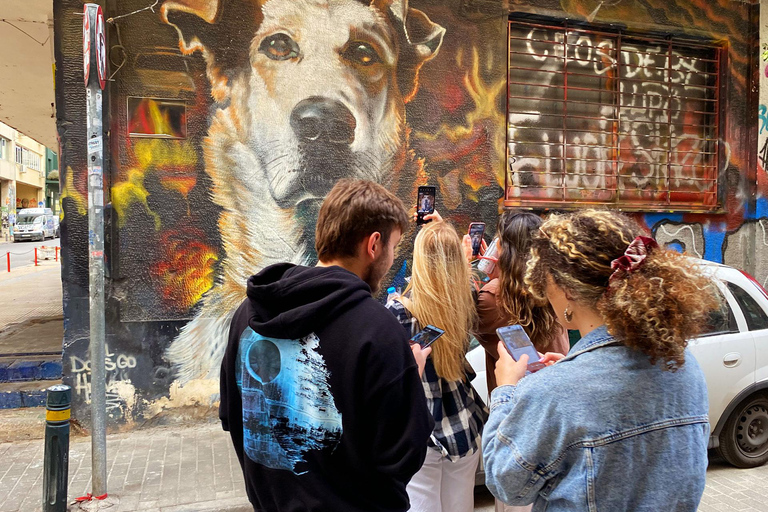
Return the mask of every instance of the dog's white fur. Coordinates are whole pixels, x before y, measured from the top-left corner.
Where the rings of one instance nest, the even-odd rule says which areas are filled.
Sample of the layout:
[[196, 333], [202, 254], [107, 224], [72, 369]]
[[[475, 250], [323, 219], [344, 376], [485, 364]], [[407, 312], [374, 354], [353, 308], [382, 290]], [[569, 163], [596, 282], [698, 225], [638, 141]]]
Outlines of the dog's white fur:
[[[205, 55], [215, 108], [204, 147], [205, 167], [213, 182], [212, 198], [223, 210], [219, 224], [225, 254], [222, 279], [204, 297], [198, 313], [184, 328], [165, 353], [174, 366], [180, 381], [217, 377], [227, 340], [231, 316], [244, 298], [247, 278], [260, 269], [277, 262], [307, 263], [312, 252], [310, 230], [314, 230], [314, 219], [298, 218], [297, 205], [315, 208], [337, 179], [344, 177], [362, 178], [391, 186], [407, 159], [407, 140], [404, 116], [406, 96], [398, 83], [400, 58], [406, 44], [419, 61], [414, 71], [413, 82], [420, 64], [435, 55], [445, 29], [430, 22], [423, 13], [408, 8], [406, 1], [376, 0], [370, 4], [355, 0], [268, 0], [258, 4], [262, 16], [248, 48], [250, 65], [236, 70], [223, 70], [218, 66], [216, 48], [175, 24], [180, 34], [182, 51], [190, 53], [200, 49]], [[329, 157], [326, 177], [308, 174], [289, 118], [296, 104], [313, 95], [335, 100], [347, 107], [357, 121], [349, 164], [339, 169]], [[277, 33], [287, 33], [301, 48], [300, 57], [287, 61], [271, 60], [258, 50], [263, 39]], [[193, 14], [211, 24], [216, 23], [216, 8], [208, 4], [201, 10], [199, 0], [170, 0], [163, 5], [162, 16], [171, 25], [168, 14], [176, 11]], [[344, 46], [359, 40], [373, 44], [382, 62], [374, 66], [356, 67], [342, 56]], [[407, 26], [409, 14], [429, 29], [426, 44], [409, 40]], [[393, 19], [403, 26], [393, 26]]]

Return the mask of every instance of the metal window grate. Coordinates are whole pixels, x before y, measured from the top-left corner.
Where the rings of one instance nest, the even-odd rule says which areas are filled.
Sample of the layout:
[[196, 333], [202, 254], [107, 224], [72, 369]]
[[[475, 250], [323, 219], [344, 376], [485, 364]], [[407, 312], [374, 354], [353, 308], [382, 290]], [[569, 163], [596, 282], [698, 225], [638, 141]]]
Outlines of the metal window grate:
[[713, 210], [718, 207], [718, 163], [719, 157], [721, 48], [668, 39], [661, 39], [549, 24], [509, 21], [507, 159], [505, 206], [552, 207], [587, 205], [613, 205], [631, 209]]

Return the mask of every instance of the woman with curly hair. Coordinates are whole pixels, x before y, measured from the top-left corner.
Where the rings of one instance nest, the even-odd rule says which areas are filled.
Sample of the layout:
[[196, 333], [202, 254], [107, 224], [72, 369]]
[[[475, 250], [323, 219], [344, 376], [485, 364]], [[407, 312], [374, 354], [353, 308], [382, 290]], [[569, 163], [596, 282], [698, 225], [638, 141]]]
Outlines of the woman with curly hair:
[[478, 318], [477, 339], [486, 351], [486, 373], [489, 393], [496, 387], [494, 368], [499, 356], [497, 350], [499, 339], [496, 333], [496, 329], [503, 326], [519, 324], [523, 326], [538, 351], [566, 354], [569, 348], [567, 332], [557, 321], [555, 314], [549, 304], [540, 302], [530, 295], [524, 282], [525, 269], [531, 241], [542, 222], [539, 216], [529, 212], [505, 211], [499, 218], [497, 225], [497, 235], [499, 242], [498, 261], [491, 276], [491, 280], [479, 291], [477, 302]]
[[487, 486], [503, 502], [519, 505], [534, 503], [534, 511], [638, 510], [695, 511], [704, 489], [709, 430], [706, 382], [699, 366], [686, 350], [688, 339], [696, 337], [707, 324], [710, 312], [720, 305], [712, 284], [686, 256], [659, 247], [653, 239], [645, 237], [637, 224], [617, 213], [589, 210], [565, 215], [551, 215], [532, 242], [525, 280], [534, 296], [551, 304], [562, 324], [581, 333], [582, 338], [565, 357], [546, 356], [543, 360], [551, 365], [526, 377], [527, 355], [515, 362], [500, 344], [496, 375], [499, 386], [491, 395], [491, 414], [482, 439]]
[[470, 384], [474, 374], [465, 357], [469, 346], [469, 333], [474, 327], [476, 315], [470, 284], [469, 269], [464, 256], [461, 239], [454, 228], [435, 214], [431, 223], [422, 228], [415, 239], [411, 280], [402, 297], [389, 302], [386, 307], [398, 318], [410, 337], [429, 324], [445, 330], [444, 334], [434, 342], [422, 376], [422, 382], [428, 405], [435, 422], [424, 464], [411, 480], [406, 489], [409, 496], [412, 512], [471, 512], [474, 508], [474, 493], [475, 473], [479, 462], [481, 434], [486, 415], [485, 407]]

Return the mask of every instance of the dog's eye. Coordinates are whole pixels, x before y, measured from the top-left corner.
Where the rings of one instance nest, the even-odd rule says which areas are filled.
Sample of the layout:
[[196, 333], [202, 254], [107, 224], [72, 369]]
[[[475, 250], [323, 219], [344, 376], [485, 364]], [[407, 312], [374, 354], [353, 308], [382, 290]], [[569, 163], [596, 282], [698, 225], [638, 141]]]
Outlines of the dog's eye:
[[343, 55], [347, 60], [359, 63], [364, 66], [368, 66], [382, 61], [379, 56], [372, 46], [366, 43], [360, 42], [353, 42], [348, 46]]
[[286, 60], [298, 57], [299, 53], [299, 48], [296, 42], [287, 35], [283, 33], [279, 33], [267, 37], [262, 41], [259, 48], [259, 52], [264, 54], [269, 58], [273, 60]]

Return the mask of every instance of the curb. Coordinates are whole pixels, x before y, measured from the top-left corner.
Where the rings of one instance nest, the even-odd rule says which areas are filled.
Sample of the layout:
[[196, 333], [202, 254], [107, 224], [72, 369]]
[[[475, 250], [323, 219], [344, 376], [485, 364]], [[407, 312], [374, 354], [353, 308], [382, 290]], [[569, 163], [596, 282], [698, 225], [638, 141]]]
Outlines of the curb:
[[47, 393], [47, 388], [53, 385], [61, 382], [61, 380], [44, 380], [46, 381], [19, 382], [0, 384], [0, 409], [12, 409], [36, 407], [44, 407], [46, 403]]
[[62, 375], [62, 360], [42, 360], [34, 361], [17, 359], [12, 362], [6, 361], [0, 361], [0, 383], [21, 382], [26, 382], [44, 380], [54, 380], [61, 379]]

